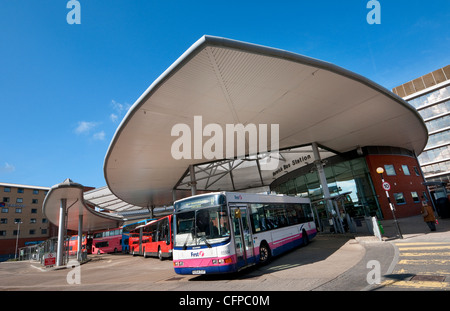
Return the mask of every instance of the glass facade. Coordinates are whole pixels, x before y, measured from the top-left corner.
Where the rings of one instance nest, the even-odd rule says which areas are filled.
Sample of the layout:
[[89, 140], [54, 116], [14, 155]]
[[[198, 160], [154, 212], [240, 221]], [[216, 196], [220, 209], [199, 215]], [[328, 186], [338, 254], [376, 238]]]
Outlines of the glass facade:
[[420, 109], [422, 108], [433, 104], [449, 97], [450, 97], [450, 86], [447, 86], [434, 91], [430, 93], [425, 94], [408, 101], [412, 106], [419, 110]]
[[426, 148], [418, 158], [427, 181], [450, 181], [450, 91], [450, 84], [410, 100], [408, 102], [416, 108], [423, 118], [429, 132], [429, 139]]
[[[341, 205], [339, 210], [344, 210], [351, 217], [376, 216], [379, 220], [383, 218], [378, 202], [366, 162], [364, 158], [357, 158], [355, 159], [325, 165], [324, 170], [331, 197], [348, 193], [343, 201], [343, 209]], [[295, 177], [291, 173], [292, 178], [285, 180], [270, 189], [276, 193], [309, 197], [315, 209], [316, 217], [321, 220], [330, 218], [329, 212], [325, 206], [325, 201], [318, 174], [313, 165], [310, 165], [295, 172]]]

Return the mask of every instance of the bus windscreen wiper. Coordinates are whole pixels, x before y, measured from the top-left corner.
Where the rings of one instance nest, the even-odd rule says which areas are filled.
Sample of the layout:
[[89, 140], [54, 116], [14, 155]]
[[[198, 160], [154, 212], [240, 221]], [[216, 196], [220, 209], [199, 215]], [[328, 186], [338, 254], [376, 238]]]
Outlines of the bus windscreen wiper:
[[212, 248], [212, 247], [207, 241], [206, 236], [202, 236], [198, 238], [203, 239], [204, 239], [205, 244], [210, 248]]
[[[190, 233], [190, 234], [192, 238], [193, 241], [194, 239], [194, 232], [192, 232], [196, 230], [193, 228], [191, 228]], [[187, 237], [183, 246], [183, 250], [186, 250], [187, 249], [187, 245], [188, 239]]]

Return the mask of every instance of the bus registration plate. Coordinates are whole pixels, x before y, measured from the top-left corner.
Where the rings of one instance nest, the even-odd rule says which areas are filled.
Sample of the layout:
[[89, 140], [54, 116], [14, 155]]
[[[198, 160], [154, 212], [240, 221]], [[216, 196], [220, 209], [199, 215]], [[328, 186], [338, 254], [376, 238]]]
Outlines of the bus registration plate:
[[207, 272], [204, 270], [194, 270], [193, 269], [192, 274], [196, 275], [200, 274], [204, 274]]

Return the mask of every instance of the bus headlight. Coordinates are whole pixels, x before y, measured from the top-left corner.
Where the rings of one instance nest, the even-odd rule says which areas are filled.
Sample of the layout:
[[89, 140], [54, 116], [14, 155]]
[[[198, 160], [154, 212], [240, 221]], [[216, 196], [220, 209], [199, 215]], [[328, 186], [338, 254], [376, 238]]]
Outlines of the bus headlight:
[[213, 259], [212, 262], [214, 264], [227, 264], [232, 263], [232, 259], [230, 256], [229, 258], [221, 259]]
[[184, 262], [183, 264], [183, 261], [177, 261], [175, 262], [174, 260], [174, 266], [183, 266]]

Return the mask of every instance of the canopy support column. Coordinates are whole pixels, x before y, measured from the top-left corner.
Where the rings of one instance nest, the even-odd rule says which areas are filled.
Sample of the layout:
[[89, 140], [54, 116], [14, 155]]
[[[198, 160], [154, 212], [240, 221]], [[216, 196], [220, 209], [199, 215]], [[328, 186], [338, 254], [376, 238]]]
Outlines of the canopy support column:
[[66, 207], [67, 200], [64, 198], [60, 200], [60, 205], [58, 235], [58, 240], [57, 257], [57, 261], [56, 265], [59, 267], [63, 265], [63, 259], [65, 240], [65, 235], [64, 237], [65, 229]]
[[79, 215], [78, 226], [78, 238], [77, 255], [77, 259], [80, 263], [82, 260], [82, 246], [83, 238], [82, 240], [83, 232], [83, 215], [81, 214]]
[[191, 165], [189, 166], [190, 176], [190, 180], [191, 192], [192, 196], [196, 195], [197, 193], [197, 189], [196, 184], [197, 184], [195, 176], [195, 170], [193, 165]]
[[339, 212], [336, 213], [335, 207], [333, 203], [330, 198], [331, 198], [324, 170], [317, 143], [313, 141], [312, 146], [314, 158], [314, 161], [317, 171], [325, 200], [327, 209], [332, 215], [333, 224], [335, 232], [342, 231], [340, 226], [335, 222], [340, 221]]

